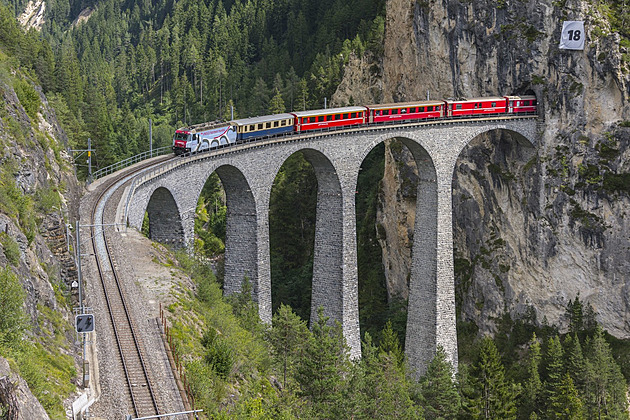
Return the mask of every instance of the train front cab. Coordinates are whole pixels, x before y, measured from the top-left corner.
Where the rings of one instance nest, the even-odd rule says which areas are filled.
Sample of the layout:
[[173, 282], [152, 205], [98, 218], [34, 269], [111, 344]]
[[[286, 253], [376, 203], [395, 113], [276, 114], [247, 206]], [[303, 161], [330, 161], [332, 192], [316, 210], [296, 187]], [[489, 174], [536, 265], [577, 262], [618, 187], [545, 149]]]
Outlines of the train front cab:
[[191, 138], [191, 134], [188, 132], [180, 130], [176, 130], [175, 134], [173, 138], [173, 142], [172, 149], [175, 155], [180, 155], [190, 153], [190, 148], [187, 146]]

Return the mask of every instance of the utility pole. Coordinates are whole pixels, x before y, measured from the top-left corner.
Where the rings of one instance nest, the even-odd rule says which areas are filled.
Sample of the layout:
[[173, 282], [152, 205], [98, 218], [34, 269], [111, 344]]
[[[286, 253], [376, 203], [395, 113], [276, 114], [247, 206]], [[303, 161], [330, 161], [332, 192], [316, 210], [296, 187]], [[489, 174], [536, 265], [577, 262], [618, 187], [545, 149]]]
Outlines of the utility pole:
[[150, 117], [149, 120], [149, 133], [150, 151], [150, 156], [152, 159], [153, 155], [152, 150], [153, 149], [152, 132], [152, 121]]
[[92, 168], [91, 149], [91, 138], [88, 138], [88, 147], [87, 151], [88, 155], [88, 184], [92, 182]]
[[[87, 149], [69, 149], [69, 152], [82, 152], [77, 156], [72, 159], [76, 162], [77, 159], [83, 155], [83, 153], [87, 152], [88, 158], [86, 162], [88, 165], [88, 173], [87, 184], [90, 184], [92, 181], [92, 159], [91, 152], [93, 151], [91, 148], [91, 140], [89, 137], [88, 140]], [[80, 166], [84, 166], [82, 165], [77, 165]]]

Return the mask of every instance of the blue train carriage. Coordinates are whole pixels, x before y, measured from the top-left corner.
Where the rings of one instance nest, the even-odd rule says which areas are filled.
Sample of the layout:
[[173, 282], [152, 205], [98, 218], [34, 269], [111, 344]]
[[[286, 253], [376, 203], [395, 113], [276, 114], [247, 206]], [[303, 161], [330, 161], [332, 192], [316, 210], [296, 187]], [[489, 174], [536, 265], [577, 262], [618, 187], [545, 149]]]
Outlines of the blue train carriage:
[[268, 136], [273, 136], [293, 132], [294, 118], [292, 114], [285, 113], [281, 114], [262, 116], [236, 120], [232, 121], [237, 133], [237, 141]]

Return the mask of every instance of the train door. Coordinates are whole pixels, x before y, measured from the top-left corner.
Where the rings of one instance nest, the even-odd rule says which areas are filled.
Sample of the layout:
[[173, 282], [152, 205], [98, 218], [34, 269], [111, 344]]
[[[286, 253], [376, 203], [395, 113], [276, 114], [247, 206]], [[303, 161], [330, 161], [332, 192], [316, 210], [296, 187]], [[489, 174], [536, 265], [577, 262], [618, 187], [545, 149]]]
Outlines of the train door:
[[508, 113], [513, 113], [514, 111], [514, 102], [513, 100], [509, 100], [508, 103]]

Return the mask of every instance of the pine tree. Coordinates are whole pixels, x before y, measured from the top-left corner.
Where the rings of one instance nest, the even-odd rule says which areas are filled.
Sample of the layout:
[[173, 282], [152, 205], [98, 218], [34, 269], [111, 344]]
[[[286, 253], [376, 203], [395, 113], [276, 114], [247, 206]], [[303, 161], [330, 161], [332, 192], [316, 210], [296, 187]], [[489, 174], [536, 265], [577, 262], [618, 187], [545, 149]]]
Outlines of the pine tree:
[[548, 411], [549, 418], [553, 418], [565, 420], [583, 420], [584, 418], [583, 404], [569, 374], [568, 373], [563, 376], [556, 392], [557, 397], [556, 399]]
[[534, 333], [529, 343], [529, 349], [526, 368], [527, 372], [527, 378], [524, 384], [523, 395], [523, 403], [521, 409], [524, 416], [529, 416], [532, 414], [536, 414], [536, 409], [539, 405], [540, 396], [542, 391], [542, 383], [540, 377], [539, 371], [541, 360], [541, 347], [535, 333]]
[[566, 309], [569, 320], [569, 333], [572, 334], [578, 333], [582, 331], [584, 327], [583, 322], [583, 305], [579, 297], [579, 291], [576, 296], [574, 301], [570, 300], [568, 304]]
[[277, 114], [284, 113], [286, 109], [285, 106], [284, 101], [280, 92], [276, 87], [275, 92], [275, 93], [269, 104], [269, 113], [272, 114]]
[[399, 367], [391, 353], [385, 353], [373, 344], [370, 334], [366, 332], [363, 344], [363, 355], [361, 360], [352, 367], [352, 375], [346, 395], [349, 402], [346, 406], [346, 411], [341, 414], [345, 418], [368, 419], [422, 419], [420, 407], [415, 404], [411, 398], [412, 386], [403, 369]]
[[584, 358], [580, 341], [576, 333], [573, 335], [568, 335], [565, 340], [565, 358], [566, 372], [570, 375], [577, 390], [583, 396], [586, 391], [585, 385], [586, 371], [586, 363]]
[[297, 366], [296, 377], [300, 386], [302, 396], [307, 397], [313, 405], [322, 409], [330, 410], [335, 408], [335, 404], [339, 402], [340, 393], [344, 377], [349, 369], [349, 362], [348, 349], [339, 324], [337, 322], [334, 327], [327, 324], [328, 318], [323, 315], [323, 308], [319, 307], [317, 312], [318, 320], [312, 327], [312, 333], [305, 344], [304, 353]]
[[292, 374], [293, 368], [302, 351], [302, 347], [309, 333], [305, 322], [291, 310], [289, 306], [285, 305], [281, 305], [272, 320], [272, 327], [267, 334], [267, 339], [271, 345], [274, 358], [280, 367], [283, 375], [282, 380], [283, 387], [287, 387], [287, 374]]
[[545, 392], [545, 412], [552, 418], [560, 418], [558, 413], [555, 411], [558, 406], [560, 398], [559, 391], [564, 374], [563, 351], [559, 337], [556, 336], [549, 339], [546, 357], [546, 379], [544, 384]]
[[426, 373], [420, 381], [421, 392], [423, 399], [423, 405], [425, 418], [434, 420], [443, 419], [454, 419], [459, 411], [460, 407], [460, 397], [455, 383], [453, 380], [453, 370], [452, 365], [448, 362], [445, 351], [439, 346], [433, 359], [429, 365]]
[[379, 347], [381, 351], [392, 356], [399, 366], [402, 366], [404, 359], [404, 354], [401, 348], [400, 343], [398, 336], [394, 330], [393, 331], [391, 320], [388, 320], [383, 330]]
[[626, 398], [627, 386], [619, 367], [613, 358], [610, 347], [605, 338], [603, 330], [598, 325], [592, 338], [588, 339], [585, 346], [585, 353], [587, 357], [587, 373], [586, 377], [587, 395], [586, 401], [588, 417], [602, 419], [628, 419], [628, 403]]
[[505, 378], [504, 368], [500, 360], [496, 346], [490, 337], [484, 337], [481, 342], [477, 359], [473, 364], [469, 373], [470, 384], [466, 387], [469, 393], [466, 397], [465, 408], [473, 419], [494, 419], [499, 420], [516, 419], [515, 399], [517, 394], [513, 387]]

